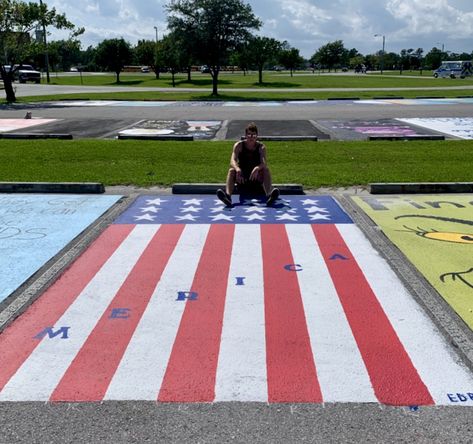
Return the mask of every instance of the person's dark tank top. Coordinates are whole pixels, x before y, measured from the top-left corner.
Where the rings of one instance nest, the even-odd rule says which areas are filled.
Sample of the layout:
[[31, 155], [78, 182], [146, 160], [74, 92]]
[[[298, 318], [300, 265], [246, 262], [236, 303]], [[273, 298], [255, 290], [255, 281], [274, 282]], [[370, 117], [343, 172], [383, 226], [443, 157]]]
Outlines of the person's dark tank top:
[[242, 148], [239, 154], [238, 159], [239, 166], [242, 171], [244, 176], [249, 175], [255, 166], [259, 165], [261, 161], [260, 154], [260, 148], [261, 144], [257, 142], [254, 150], [249, 150], [244, 142], [242, 142]]

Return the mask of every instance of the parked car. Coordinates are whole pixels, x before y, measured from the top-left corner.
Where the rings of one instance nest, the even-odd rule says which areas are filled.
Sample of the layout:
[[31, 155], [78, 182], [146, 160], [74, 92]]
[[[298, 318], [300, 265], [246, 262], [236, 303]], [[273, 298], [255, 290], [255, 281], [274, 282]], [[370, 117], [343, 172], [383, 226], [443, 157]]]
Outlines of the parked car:
[[[14, 68], [14, 80], [18, 80], [20, 84], [21, 83], [25, 83], [29, 81], [39, 84], [41, 80], [41, 73], [33, 68], [33, 66], [29, 65], [22, 64], [20, 65], [14, 65], [13, 70]], [[4, 68], [8, 73], [11, 69], [11, 65], [5, 65]]]
[[141, 68], [141, 72], [144, 73], [148, 73], [150, 72], [150, 68], [147, 66], [142, 66]]
[[210, 68], [206, 65], [202, 65], [200, 68], [200, 72], [203, 73], [210, 73]]

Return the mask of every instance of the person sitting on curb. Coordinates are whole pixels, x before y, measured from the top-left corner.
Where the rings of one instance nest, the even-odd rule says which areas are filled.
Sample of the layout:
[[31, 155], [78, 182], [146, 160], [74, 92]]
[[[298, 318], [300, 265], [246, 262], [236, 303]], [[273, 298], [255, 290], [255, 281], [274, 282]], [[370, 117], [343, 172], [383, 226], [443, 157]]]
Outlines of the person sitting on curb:
[[231, 196], [233, 192], [235, 184], [240, 185], [249, 185], [256, 183], [262, 184], [266, 197], [266, 205], [271, 206], [278, 198], [280, 194], [278, 188], [273, 188], [270, 171], [266, 162], [266, 146], [257, 140], [258, 134], [257, 126], [251, 122], [245, 129], [245, 139], [234, 144], [230, 162], [230, 167], [226, 181], [226, 190], [217, 189], [217, 197], [227, 206], [232, 206]]

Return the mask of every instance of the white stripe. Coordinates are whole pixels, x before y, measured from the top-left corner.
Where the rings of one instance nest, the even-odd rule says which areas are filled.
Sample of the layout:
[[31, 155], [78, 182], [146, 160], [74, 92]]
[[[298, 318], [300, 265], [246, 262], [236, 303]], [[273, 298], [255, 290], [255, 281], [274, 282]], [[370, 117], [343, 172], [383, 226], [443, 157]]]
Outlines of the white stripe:
[[445, 340], [442, 335], [421, 308], [407, 291], [383, 258], [374, 250], [358, 228], [348, 225], [337, 225], [338, 228], [350, 250], [354, 254], [359, 265], [372, 288], [415, 367], [424, 383], [427, 387], [436, 404], [445, 405], [473, 405], [473, 400], [469, 399], [464, 402], [452, 402], [447, 395], [452, 394], [458, 399], [457, 393], [464, 394], [473, 392], [473, 376]]
[[[235, 225], [235, 232], [227, 291], [220, 350], [217, 370], [215, 391], [216, 395], [215, 401], [268, 401], [266, 365], [265, 323], [262, 251], [260, 232], [260, 225]], [[243, 285], [237, 285], [237, 277], [244, 278]]]
[[47, 401], [65, 372], [128, 275], [160, 225], [140, 225], [133, 230], [112, 255], [55, 325], [54, 331], [66, 326], [70, 327], [67, 339], [61, 339], [60, 335], [53, 338], [45, 337], [4, 388], [0, 396], [0, 401], [18, 401], [22, 400], [39, 401]]
[[179, 291], [190, 291], [194, 277], [210, 226], [196, 224], [186, 226], [139, 323], [106, 393], [104, 399], [111, 400], [156, 400], [161, 386], [184, 309], [187, 301], [176, 301]]
[[319, 381], [324, 402], [377, 402], [367, 371], [326, 265], [310, 225], [287, 224], [286, 228], [290, 242], [294, 263], [301, 265], [302, 270], [297, 272], [304, 308], [307, 325]]

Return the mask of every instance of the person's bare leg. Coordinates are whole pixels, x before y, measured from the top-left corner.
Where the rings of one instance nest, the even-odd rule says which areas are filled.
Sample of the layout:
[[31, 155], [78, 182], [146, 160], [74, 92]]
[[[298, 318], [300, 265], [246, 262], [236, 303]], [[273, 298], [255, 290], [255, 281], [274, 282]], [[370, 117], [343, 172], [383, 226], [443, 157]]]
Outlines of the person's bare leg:
[[271, 176], [270, 171], [267, 167], [261, 171], [262, 177], [262, 183], [266, 196], [268, 196], [271, 192], [273, 187], [272, 186], [272, 180]]
[[227, 175], [226, 184], [226, 191], [227, 195], [231, 196], [233, 194], [236, 178], [236, 173], [235, 169], [231, 168], [230, 168]]

